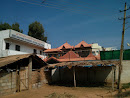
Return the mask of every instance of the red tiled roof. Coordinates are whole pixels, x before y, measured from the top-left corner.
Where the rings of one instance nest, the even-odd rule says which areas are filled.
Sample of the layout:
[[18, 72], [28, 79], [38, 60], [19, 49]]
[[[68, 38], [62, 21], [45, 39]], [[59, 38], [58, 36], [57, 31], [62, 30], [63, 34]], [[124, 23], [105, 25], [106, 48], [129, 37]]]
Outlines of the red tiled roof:
[[48, 58], [47, 56], [46, 58], [42, 59], [45, 63], [46, 62]]
[[84, 57], [85, 58], [81, 57], [79, 58], [72, 58], [68, 59], [70, 58], [64, 59], [57, 59], [61, 62], [65, 62], [72, 61], [81, 61], [92, 60], [96, 60], [96, 58], [92, 59], [94, 58], [90, 58]]
[[52, 52], [61, 52], [61, 50], [56, 48], [54, 48], [50, 49], [44, 50], [45, 53]]
[[67, 58], [65, 59], [57, 59], [61, 62], [65, 62], [72, 61], [83, 61], [85, 59], [83, 58], [69, 58], [71, 59]]
[[51, 62], [55, 63], [59, 63], [60, 62], [57, 58], [53, 57], [51, 57], [47, 59], [46, 62], [47, 63], [53, 63]]
[[74, 58], [79, 58], [79, 55], [72, 51], [67, 52], [64, 56], [63, 54], [62, 58], [61, 56], [60, 59], [66, 59], [69, 58], [67, 59]]
[[70, 49], [73, 48], [71, 45], [66, 42], [67, 43], [65, 43], [59, 47], [58, 48], [58, 49], [62, 49], [64, 46], [66, 49]]
[[57, 59], [61, 62], [74, 61], [79, 61], [92, 60], [97, 60], [95, 56], [94, 56], [91, 52], [88, 56], [83, 58], [84, 57], [79, 57], [75, 58], [77, 57], [73, 58], [63, 58]]
[[99, 54], [95, 56], [97, 60], [100, 60], [100, 52]]
[[84, 47], [91, 47], [91, 44], [86, 43], [85, 41], [81, 41], [80, 43], [75, 46], [75, 48], [80, 48], [82, 44]]
[[90, 53], [86, 58], [86, 60], [96, 60], [96, 58], [90, 51]]

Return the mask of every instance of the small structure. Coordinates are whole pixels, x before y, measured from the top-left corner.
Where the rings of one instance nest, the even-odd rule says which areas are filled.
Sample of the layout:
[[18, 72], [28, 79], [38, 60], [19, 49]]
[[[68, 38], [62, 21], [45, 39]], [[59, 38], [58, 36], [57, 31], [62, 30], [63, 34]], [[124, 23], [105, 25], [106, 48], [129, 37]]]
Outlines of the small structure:
[[40, 58], [36, 55], [32, 54], [25, 54], [23, 55], [17, 55], [11, 56], [0, 58], [0, 96], [22, 91], [25, 90], [32, 89], [30, 88], [40, 87], [43, 83], [47, 82], [46, 81], [44, 73], [44, 68], [47, 64]]
[[108, 47], [104, 48], [105, 50], [106, 51], [110, 51], [117, 50], [117, 48], [115, 47]]
[[120, 65], [119, 64], [119, 61], [87, 61], [83, 62], [82, 61], [78, 62], [66, 62], [54, 64], [52, 64], [46, 67], [46, 69], [49, 69], [48, 72], [50, 74], [50, 78], [49, 78], [51, 82], [49, 83], [57, 83], [55, 84], [59, 85], [59, 83], [63, 85], [63, 84], [68, 85], [72, 84], [76, 87], [77, 86], [85, 86], [83, 85], [91, 86], [89, 85], [94, 86], [100, 84], [100, 85], [104, 85], [104, 83], [111, 83], [112, 85], [113, 90], [114, 88], [114, 83], [115, 83], [117, 79], [116, 74], [116, 66]]
[[43, 50], [50, 49], [51, 49], [51, 45], [45, 42], [32, 37], [21, 33], [10, 29], [8, 30], [6, 30], [0, 31], [0, 57], [4, 57], [12, 55], [16, 55], [25, 54], [35, 53], [39, 55], [44, 58], [46, 57], [44, 53], [43, 54]]

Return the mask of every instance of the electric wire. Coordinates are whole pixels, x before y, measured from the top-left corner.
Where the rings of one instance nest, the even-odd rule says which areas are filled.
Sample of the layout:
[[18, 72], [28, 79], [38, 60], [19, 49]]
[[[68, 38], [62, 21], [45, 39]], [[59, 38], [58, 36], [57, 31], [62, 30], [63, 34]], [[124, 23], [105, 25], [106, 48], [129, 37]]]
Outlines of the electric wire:
[[75, 5], [81, 7], [88, 8], [88, 7], [77, 4], [66, 1], [62, 0], [59, 1], [64, 2], [66, 2], [64, 3]]
[[75, 0], [75, 1], [83, 3], [88, 5], [92, 5], [89, 3], [87, 3], [83, 1], [77, 0]]
[[[56, 6], [42, 5], [41, 2], [38, 3], [29, 2], [24, 0], [16, 0], [16, 1], [20, 1], [20, 2], [28, 3], [28, 4], [39, 5], [39, 6], [50, 7], [50, 8], [55, 8], [55, 9], [63, 10], [64, 11], [72, 12], [77, 14], [87, 15], [87, 16], [90, 16], [90, 15], [87, 15], [87, 13], [77, 13], [77, 12], [75, 12], [76, 10], [75, 11], [67, 10], [62, 8], [57, 8]], [[112, 15], [113, 17], [118, 17], [116, 15], [120, 13], [117, 13]], [[35, 0], [31, 0], [36, 2]], [[38, 1], [37, 1], [38, 2]], [[40, 4], [39, 4], [40, 3]], [[102, 15], [103, 15], [103, 14]]]
[[[50, 6], [41, 4], [30, 2], [23, 0], [15, 0], [17, 1], [27, 3], [29, 4], [41, 6], [53, 8], [65, 11], [67, 11], [75, 13], [77, 12], [74, 11], [66, 10], [67, 9], [58, 8], [54, 6]], [[81, 13], [77, 13], [78, 14], [83, 14]], [[85, 15], [86, 15], [86, 14], [85, 13]]]
[[[84, 11], [88, 11], [89, 10], [80, 9], [82, 10], [78, 9], [74, 9], [74, 7], [71, 7], [71, 9], [66, 7], [66, 5], [59, 4], [50, 2], [50, 3], [45, 2], [41, 4], [53, 5], [51, 6], [53, 6], [66, 8], [67, 10], [78, 11], [82, 12], [81, 11], [83, 12]], [[35, 2], [42, 3], [40, 1], [32, 0], [30, 0]]]

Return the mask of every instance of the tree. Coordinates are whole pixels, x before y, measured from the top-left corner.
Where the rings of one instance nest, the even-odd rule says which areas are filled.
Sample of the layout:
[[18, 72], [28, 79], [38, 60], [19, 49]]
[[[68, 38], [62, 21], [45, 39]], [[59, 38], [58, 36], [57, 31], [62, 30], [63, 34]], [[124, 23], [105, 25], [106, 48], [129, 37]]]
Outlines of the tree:
[[19, 23], [15, 22], [17, 23], [12, 24], [12, 29], [19, 32], [23, 33], [23, 30], [20, 30], [19, 26], [20, 28]]
[[23, 30], [19, 30], [21, 29], [18, 27], [20, 27], [18, 23], [16, 23], [12, 24], [12, 26], [5, 22], [6, 23], [2, 23], [1, 21], [0, 26], [0, 31], [3, 30], [12, 29], [17, 31], [23, 33]]
[[38, 39], [46, 42], [47, 41], [47, 37], [44, 36], [44, 29], [42, 24], [39, 24], [41, 23], [36, 21], [32, 23], [29, 25], [29, 28], [28, 35]]
[[0, 25], [0, 32], [2, 30], [11, 29], [11, 26], [7, 23], [6, 22], [4, 23], [1, 22]]

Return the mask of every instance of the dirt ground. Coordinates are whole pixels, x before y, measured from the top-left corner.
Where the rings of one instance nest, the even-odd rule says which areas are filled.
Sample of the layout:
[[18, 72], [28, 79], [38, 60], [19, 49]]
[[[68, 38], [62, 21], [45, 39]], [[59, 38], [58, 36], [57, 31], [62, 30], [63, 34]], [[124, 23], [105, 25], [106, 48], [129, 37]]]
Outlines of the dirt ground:
[[[72, 87], [56, 86], [43, 85], [41, 88], [31, 89], [32, 90], [23, 91], [19, 93], [16, 93], [11, 95], [0, 97], [3, 98], [108, 98], [112, 97], [115, 93], [116, 92], [112, 93], [111, 90], [111, 88], [105, 87], [75, 87], [77, 88]], [[128, 97], [129, 98], [130, 98], [130, 96]]]

